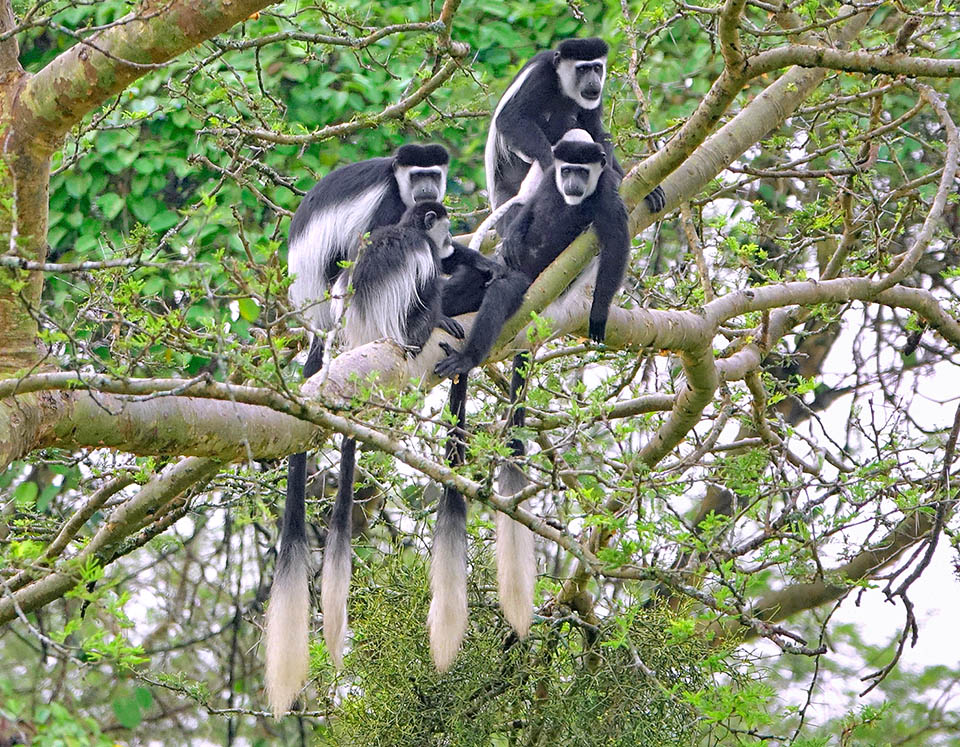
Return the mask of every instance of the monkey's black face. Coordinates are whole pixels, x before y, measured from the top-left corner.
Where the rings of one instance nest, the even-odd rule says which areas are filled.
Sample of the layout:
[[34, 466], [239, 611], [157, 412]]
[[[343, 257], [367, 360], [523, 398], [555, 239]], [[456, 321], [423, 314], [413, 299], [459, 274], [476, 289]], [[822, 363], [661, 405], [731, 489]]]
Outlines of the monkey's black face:
[[582, 164], [573, 164], [557, 160], [555, 167], [555, 180], [557, 188], [567, 205], [576, 205], [588, 198], [596, 189], [603, 166], [601, 162]]
[[557, 65], [557, 73], [563, 93], [582, 107], [586, 109], [594, 109], [600, 105], [605, 78], [606, 66], [606, 58], [599, 58], [594, 60], [584, 61], [561, 59]]
[[562, 187], [562, 192], [566, 195], [573, 197], [582, 197], [586, 189], [589, 175], [589, 170], [584, 167], [568, 165], [563, 165], [560, 170], [560, 174]]
[[445, 194], [446, 180], [446, 167], [440, 166], [425, 167], [407, 166], [401, 166], [396, 169], [396, 178], [401, 197], [405, 205], [409, 207], [419, 203], [428, 202], [441, 202]]
[[411, 189], [414, 201], [418, 203], [429, 201], [438, 201], [440, 197], [440, 174], [432, 172], [416, 174], [411, 175]]
[[597, 62], [579, 63], [576, 68], [577, 86], [582, 96], [588, 100], [593, 101], [600, 98], [603, 86], [604, 70], [604, 64]]

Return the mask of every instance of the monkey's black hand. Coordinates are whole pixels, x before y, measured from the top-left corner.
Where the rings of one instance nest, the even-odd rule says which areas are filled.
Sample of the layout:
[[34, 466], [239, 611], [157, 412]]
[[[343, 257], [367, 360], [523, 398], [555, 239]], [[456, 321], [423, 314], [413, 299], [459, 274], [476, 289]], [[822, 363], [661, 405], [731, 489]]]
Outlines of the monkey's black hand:
[[[464, 338], [465, 334], [464, 330], [461, 324], [455, 320], [444, 315], [439, 321], [438, 326], [456, 339], [461, 340]], [[441, 343], [443, 346], [445, 343]]]
[[664, 207], [666, 203], [665, 194], [661, 186], [658, 185], [655, 189], [644, 198], [644, 200], [652, 213], [660, 212]]
[[467, 356], [453, 348], [449, 343], [444, 342], [440, 342], [440, 346], [448, 356], [440, 361], [435, 367], [434, 372], [442, 378], [453, 378], [459, 375], [466, 375], [475, 365]]
[[482, 272], [486, 273], [487, 277], [483, 287], [487, 287], [496, 281], [507, 277], [508, 272], [506, 266], [500, 262], [492, 260], [487, 260], [483, 267], [479, 268]]
[[592, 310], [589, 321], [589, 336], [591, 340], [599, 344], [603, 343], [605, 339], [605, 331], [607, 320], [607, 313], [594, 313]]

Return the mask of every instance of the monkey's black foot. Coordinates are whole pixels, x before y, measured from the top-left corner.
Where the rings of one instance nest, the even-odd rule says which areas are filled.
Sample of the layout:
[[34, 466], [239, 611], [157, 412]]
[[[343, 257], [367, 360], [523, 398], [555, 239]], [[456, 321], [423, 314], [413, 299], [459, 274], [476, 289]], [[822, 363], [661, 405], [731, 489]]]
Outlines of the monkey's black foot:
[[665, 194], [661, 186], [658, 185], [653, 191], [644, 198], [644, 200], [652, 213], [660, 212], [664, 207], [666, 203]]
[[440, 346], [447, 354], [447, 357], [440, 361], [435, 367], [434, 372], [442, 378], [453, 378], [459, 375], [466, 375], [475, 365], [473, 361], [467, 356], [455, 349], [447, 343], [441, 341]]
[[444, 315], [439, 321], [438, 326], [456, 339], [461, 340], [464, 338], [465, 334], [464, 330], [461, 324], [455, 320]]
[[589, 322], [589, 338], [594, 342], [600, 344], [604, 344], [605, 336], [606, 318], [602, 319], [597, 319], [591, 318]]

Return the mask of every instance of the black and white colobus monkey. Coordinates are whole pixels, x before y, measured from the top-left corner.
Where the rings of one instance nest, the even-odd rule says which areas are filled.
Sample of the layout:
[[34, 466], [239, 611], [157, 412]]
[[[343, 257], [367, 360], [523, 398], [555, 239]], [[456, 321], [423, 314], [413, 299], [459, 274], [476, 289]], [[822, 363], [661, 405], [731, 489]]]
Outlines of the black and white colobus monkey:
[[580, 130], [571, 130], [553, 149], [553, 163], [531, 199], [525, 203], [506, 232], [499, 255], [506, 266], [504, 274], [485, 287], [475, 282], [470, 268], [458, 269], [443, 289], [443, 312], [451, 317], [471, 311], [479, 311], [462, 351], [452, 351], [435, 367], [436, 374], [446, 377], [467, 373], [485, 359], [506, 320], [518, 310], [526, 291], [539, 275], [578, 236], [592, 225], [600, 242], [599, 261], [589, 322], [589, 337], [597, 342], [603, 342], [610, 303], [622, 283], [628, 258], [630, 241], [627, 211], [617, 190], [618, 178], [609, 166], [603, 148]]
[[[375, 158], [339, 167], [319, 181], [303, 199], [291, 222], [288, 241], [288, 271], [295, 277], [288, 293], [292, 304], [300, 309], [313, 328], [327, 331], [334, 326], [330, 295], [337, 281], [346, 289], [342, 263], [356, 259], [362, 235], [375, 229], [397, 223], [407, 209], [422, 201], [441, 201], [445, 195], [449, 155], [441, 145], [404, 145], [391, 157]], [[309, 605], [309, 549], [306, 533], [305, 489], [306, 483], [306, 453], [298, 453], [289, 457], [286, 500], [282, 523], [280, 547], [268, 609], [266, 633], [266, 693], [276, 715], [286, 709], [293, 701], [307, 674]], [[303, 373], [305, 380], [320, 370], [323, 361], [324, 341], [313, 334]]]
[[[434, 369], [438, 375], [455, 378], [450, 395], [450, 410], [459, 418], [456, 439], [461, 439], [466, 391], [466, 374], [486, 358], [506, 320], [519, 309], [526, 291], [544, 269], [582, 232], [592, 225], [600, 242], [600, 255], [589, 322], [589, 336], [598, 343], [604, 340], [610, 304], [624, 277], [630, 242], [627, 212], [617, 190], [619, 177], [608, 164], [604, 149], [580, 129], [566, 133], [553, 150], [553, 162], [530, 200], [525, 203], [506, 230], [500, 254], [506, 268], [503, 276], [494, 279], [485, 289], [468, 268], [459, 269], [443, 289], [443, 312], [450, 316], [479, 311], [462, 352], [442, 343], [448, 354]], [[510, 624], [522, 637], [529, 631], [535, 574], [533, 538], [529, 530], [505, 516], [497, 515], [498, 575], [501, 605]], [[505, 494], [514, 494], [524, 485], [525, 477], [515, 465], [507, 464], [501, 473], [498, 489]], [[510, 399], [515, 400], [524, 379], [525, 354], [515, 357]], [[514, 409], [513, 426], [523, 425], [523, 408]], [[515, 456], [523, 453], [523, 444], [513, 440], [510, 447]], [[447, 449], [455, 464], [460, 452], [457, 443]]]
[[[449, 157], [441, 145], [405, 145], [392, 158], [376, 158], [336, 169], [319, 182], [302, 202], [291, 223], [289, 269], [296, 277], [290, 289], [291, 302], [303, 308], [309, 322], [319, 329], [329, 329], [334, 324], [329, 293], [338, 282], [345, 290], [347, 277], [339, 263], [356, 258], [362, 234], [399, 221], [407, 209], [425, 201], [439, 201], [445, 193]], [[281, 530], [281, 543], [267, 616], [266, 645], [268, 699], [277, 716], [291, 704], [306, 678], [308, 659], [309, 584], [309, 547], [307, 541], [305, 507], [306, 453], [298, 453], [289, 458], [286, 501]], [[491, 262], [455, 243], [442, 265], [447, 273], [458, 263], [474, 261], [477, 271]], [[314, 336], [303, 372], [305, 379], [316, 373], [322, 365], [324, 344]], [[341, 465], [353, 464], [351, 452]], [[389, 328], [377, 336], [393, 334]], [[412, 286], [415, 279], [409, 276], [406, 281]]]
[[[384, 337], [399, 341], [414, 355], [419, 353], [435, 328], [439, 327], [458, 339], [464, 338], [463, 329], [459, 323], [443, 315], [440, 288], [440, 273], [452, 271], [451, 264], [463, 259], [451, 240], [447, 212], [440, 203], [422, 203], [408, 210], [398, 225], [379, 229], [371, 234], [369, 243], [362, 248], [352, 274], [353, 297], [344, 317], [345, 344], [351, 349]], [[339, 485], [326, 542], [322, 578], [322, 606], [324, 614], [324, 636], [332, 659], [337, 667], [341, 667], [346, 624], [346, 604], [351, 571], [351, 546], [355, 441], [345, 436], [342, 443]]]
[[[443, 314], [439, 275], [452, 273], [458, 266], [469, 265], [485, 282], [502, 270], [498, 264], [451, 241], [447, 211], [439, 203], [424, 202], [406, 210], [398, 225], [376, 229], [360, 252], [348, 278], [355, 291], [342, 319], [345, 346], [350, 349], [388, 336], [401, 343], [416, 356], [437, 326], [461, 340], [464, 328]], [[289, 707], [306, 678], [309, 605], [308, 582], [308, 552], [303, 511], [303, 479], [292, 487], [288, 483], [288, 503], [285, 511], [281, 550], [267, 617], [267, 694], [276, 717]], [[335, 666], [341, 667], [346, 625], [346, 603], [351, 571], [351, 546], [355, 441], [344, 435], [341, 445], [340, 479], [324, 552], [321, 599], [324, 615], [324, 637]]]
[[[563, 40], [556, 49], [539, 52], [522, 68], [501, 98], [494, 112], [485, 147], [485, 166], [488, 197], [495, 210], [522, 191], [521, 203], [534, 191], [539, 181], [553, 163], [552, 147], [571, 129], [581, 129], [587, 132], [593, 141], [601, 145], [609, 166], [622, 178], [623, 170], [615, 157], [612, 140], [602, 123], [602, 96], [606, 73], [608, 46], [601, 38]], [[658, 212], [666, 202], [662, 190], [659, 186], [645, 198], [652, 212]], [[518, 209], [510, 207], [510, 212], [500, 220], [501, 230], [509, 224]]]

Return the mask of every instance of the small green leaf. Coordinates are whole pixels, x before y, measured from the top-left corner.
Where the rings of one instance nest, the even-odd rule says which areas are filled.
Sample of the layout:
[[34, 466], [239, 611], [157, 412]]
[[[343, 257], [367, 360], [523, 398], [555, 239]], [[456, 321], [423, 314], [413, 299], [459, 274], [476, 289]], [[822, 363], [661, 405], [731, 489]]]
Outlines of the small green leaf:
[[34, 506], [39, 493], [38, 485], [32, 481], [26, 481], [19, 484], [14, 491], [14, 499], [18, 507], [25, 508]]
[[139, 705], [134, 697], [122, 697], [115, 699], [112, 703], [112, 708], [117, 718], [121, 725], [128, 729], [134, 729], [141, 723], [142, 717]]
[[260, 308], [256, 301], [250, 298], [242, 298], [238, 300], [239, 312], [242, 318], [251, 322], [255, 321], [259, 315]]
[[124, 207], [124, 201], [120, 196], [113, 192], [108, 192], [100, 196], [97, 200], [97, 205], [107, 220], [114, 220]]

